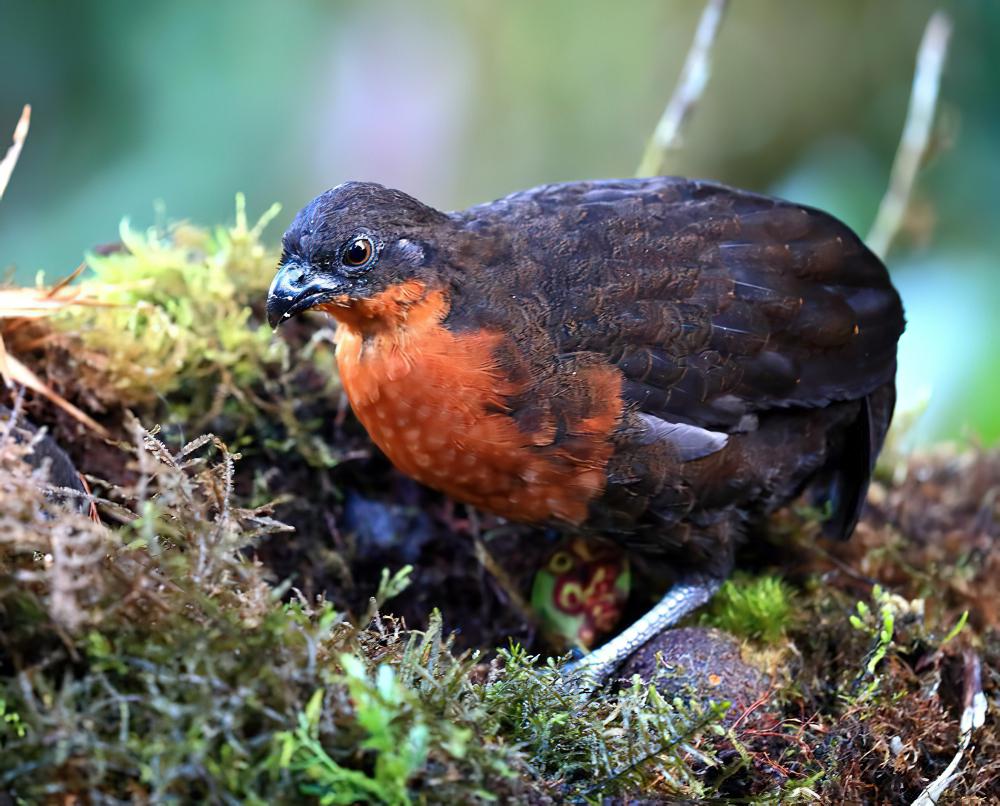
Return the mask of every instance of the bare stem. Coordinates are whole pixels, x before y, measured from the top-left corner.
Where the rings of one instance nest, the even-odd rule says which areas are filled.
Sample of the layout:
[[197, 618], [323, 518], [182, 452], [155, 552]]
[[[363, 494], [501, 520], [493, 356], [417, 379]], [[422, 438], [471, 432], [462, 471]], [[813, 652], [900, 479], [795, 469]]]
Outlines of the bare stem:
[[637, 172], [637, 176], [654, 176], [662, 173], [668, 152], [680, 147], [683, 127], [703, 93], [710, 75], [710, 56], [729, 0], [708, 0], [701, 16], [677, 85], [648, 143]]
[[2, 198], [19, 157], [25, 139], [28, 133], [31, 109], [30, 105], [25, 105], [14, 132], [13, 141], [6, 154], [0, 162], [0, 198]]
[[933, 127], [939, 94], [941, 76], [946, 60], [952, 27], [951, 19], [943, 11], [938, 11], [930, 19], [926, 27], [918, 53], [906, 120], [893, 163], [889, 184], [867, 238], [868, 247], [880, 257], [885, 257], [901, 227], [910, 201], [917, 174], [926, 155]]

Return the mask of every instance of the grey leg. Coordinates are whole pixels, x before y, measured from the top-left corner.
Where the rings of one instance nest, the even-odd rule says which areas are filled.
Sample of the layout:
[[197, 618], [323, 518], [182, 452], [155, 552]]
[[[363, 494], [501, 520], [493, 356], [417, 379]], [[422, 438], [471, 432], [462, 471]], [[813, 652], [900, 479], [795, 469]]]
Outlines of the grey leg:
[[710, 600], [723, 581], [717, 577], [698, 575], [683, 578], [668, 591], [657, 605], [617, 636], [574, 664], [570, 670], [594, 685], [604, 682], [627, 657], [664, 629], [674, 624], [684, 616]]

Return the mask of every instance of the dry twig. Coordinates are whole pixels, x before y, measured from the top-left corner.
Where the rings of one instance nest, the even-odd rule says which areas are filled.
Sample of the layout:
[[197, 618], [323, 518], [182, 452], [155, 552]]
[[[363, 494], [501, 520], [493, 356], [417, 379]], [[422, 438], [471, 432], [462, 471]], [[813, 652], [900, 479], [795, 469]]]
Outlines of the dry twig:
[[965, 673], [964, 708], [960, 721], [959, 746], [953, 758], [946, 768], [934, 781], [929, 784], [913, 802], [912, 806], [936, 806], [952, 782], [961, 775], [959, 767], [964, 756], [971, 744], [975, 732], [984, 725], [988, 706], [982, 683], [982, 667], [980, 657], [970, 650], [965, 653]]
[[683, 128], [697, 102], [702, 96], [710, 75], [710, 60], [711, 50], [717, 37], [723, 17], [729, 0], [708, 0], [700, 18], [696, 32], [687, 56], [677, 85], [648, 143], [637, 172], [637, 176], [654, 176], [662, 173], [668, 152], [679, 147]]
[[909, 204], [917, 174], [927, 153], [936, 113], [941, 77], [946, 60], [952, 27], [951, 19], [941, 10], [931, 17], [926, 27], [918, 53], [906, 120], [893, 164], [889, 184], [867, 238], [868, 247], [881, 258], [885, 257], [901, 227]]
[[14, 132], [13, 141], [6, 154], [0, 162], [0, 198], [2, 198], [18, 159], [29, 129], [31, 109], [30, 105], [25, 105]]
[[[12, 319], [17, 320], [47, 316], [81, 300], [78, 291], [67, 288], [69, 282], [82, 272], [82, 266], [66, 280], [49, 289], [12, 288], [0, 289], [0, 324]], [[7, 351], [6, 346], [0, 332], [0, 376], [8, 386], [17, 383], [44, 396], [87, 427], [104, 436], [109, 435], [105, 429], [85, 413], [53, 390], [27, 366]], [[0, 164], [0, 198], [2, 198], [17, 162], [29, 129], [31, 106], [25, 104], [13, 136], [13, 142]]]

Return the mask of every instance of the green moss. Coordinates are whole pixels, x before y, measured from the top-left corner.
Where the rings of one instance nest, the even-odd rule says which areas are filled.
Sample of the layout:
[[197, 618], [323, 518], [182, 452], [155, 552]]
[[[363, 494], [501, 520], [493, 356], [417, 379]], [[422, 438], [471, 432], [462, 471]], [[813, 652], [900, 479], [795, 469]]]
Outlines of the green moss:
[[477, 654], [455, 656], [435, 614], [425, 632], [410, 632], [377, 614], [386, 599], [403, 591], [410, 569], [385, 574], [360, 630], [324, 601], [281, 600], [287, 586], [272, 586], [245, 550], [262, 537], [285, 529], [265, 508], [241, 509], [232, 492], [237, 458], [215, 437], [205, 436], [176, 451], [133, 424], [132, 463], [139, 478], [105, 504], [122, 524], [109, 530], [46, 499], [41, 489], [17, 467], [19, 446], [4, 443], [0, 456], [11, 479], [23, 478], [21, 508], [7, 507], [7, 530], [0, 539], [0, 788], [29, 801], [74, 795], [94, 802], [127, 796], [155, 802], [292, 802], [307, 796], [326, 803], [521, 800], [548, 795], [596, 797], [657, 779], [660, 791], [697, 797], [705, 792], [694, 767], [715, 763], [705, 743], [722, 715], [716, 709], [663, 699], [652, 685], [636, 682], [616, 695], [595, 698], [517, 647], [502, 654], [483, 680]]
[[[327, 472], [344, 449], [342, 431], [333, 428], [338, 388], [328, 333], [297, 320], [276, 339], [262, 321], [262, 303], [277, 255], [260, 241], [263, 222], [249, 228], [239, 199], [235, 226], [213, 230], [181, 225], [139, 234], [122, 227], [123, 251], [93, 258], [86, 293], [111, 306], [68, 310], [51, 326], [37, 322], [12, 331], [47, 381], [114, 430], [120, 442], [74, 442], [75, 422], [60, 433], [90, 473], [90, 446], [100, 461], [101, 524], [45, 495], [43, 474], [23, 465], [26, 447], [0, 437], [0, 794], [31, 802], [58, 800], [253, 803], [597, 801], [617, 794], [670, 798], [851, 801], [866, 797], [913, 799], [954, 754], [957, 724], [947, 705], [965, 695], [952, 681], [969, 679], [970, 648], [984, 640], [982, 601], [993, 601], [995, 557], [984, 543], [999, 459], [978, 453], [970, 463], [942, 461], [884, 475], [891, 487], [874, 489], [872, 507], [885, 503], [849, 543], [824, 550], [841, 553], [835, 566], [820, 558], [798, 593], [776, 577], [736, 574], [701, 615], [703, 622], [756, 642], [782, 647], [768, 696], [722, 727], [719, 709], [662, 697], [654, 685], [637, 681], [594, 693], [578, 687], [554, 665], [514, 645], [487, 663], [477, 654], [456, 654], [436, 612], [421, 632], [379, 612], [407, 586], [409, 566], [359, 582], [355, 618], [321, 597], [301, 595], [256, 559], [290, 554], [311, 572], [316, 557], [334, 556], [342, 572], [312, 587], [339, 596], [338, 580], [351, 578], [350, 538], [331, 549], [328, 537], [340, 520], [339, 486], [390, 495], [391, 477], [369, 469]], [[789, 520], [787, 537], [808, 558], [820, 513]], [[876, 590], [871, 604], [857, 605], [859, 580], [885, 578], [902, 597]], [[302, 527], [288, 538], [268, 503], [276, 494], [290, 503], [279, 514]], [[126, 408], [177, 429], [146, 432], [129, 419]], [[924, 626], [921, 595], [937, 609], [935, 635]], [[983, 681], [997, 680], [996, 648], [984, 656]], [[429, 601], [456, 607], [456, 593], [441, 588]], [[219, 433], [177, 448], [177, 433]], [[995, 733], [978, 738], [985, 759], [996, 746]], [[427, 557], [417, 558], [415, 578], [425, 580]]]
[[248, 224], [243, 197], [238, 195], [234, 226], [209, 229], [182, 223], [137, 233], [124, 221], [120, 228], [120, 249], [88, 258], [89, 271], [78, 286], [86, 305], [70, 306], [49, 321], [56, 332], [43, 337], [49, 352], [36, 360], [49, 383], [90, 410], [103, 410], [112, 416], [128, 408], [147, 419], [198, 433], [207, 429], [219, 433], [241, 450], [295, 455], [320, 468], [336, 465], [338, 456], [321, 434], [339, 389], [330, 330], [311, 333], [308, 327], [288, 328], [278, 337], [264, 321], [263, 305], [279, 254], [262, 243], [262, 234], [279, 209], [274, 205], [252, 227]]
[[724, 583], [700, 618], [700, 623], [718, 628], [740, 637], [769, 644], [777, 644], [782, 640], [795, 612], [795, 606], [792, 589], [782, 579], [770, 575], [755, 577], [738, 573]]
[[117, 400], [126, 405], [150, 404], [158, 396], [189, 398], [176, 401], [175, 416], [188, 421], [194, 405], [201, 403], [206, 411], [214, 401], [198, 399], [197, 388], [213, 390], [223, 386], [222, 394], [240, 399], [239, 391], [260, 382], [271, 369], [288, 362], [288, 348], [284, 341], [272, 338], [270, 329], [251, 322], [253, 302], [262, 299], [278, 256], [259, 242], [262, 231], [279, 210], [274, 206], [252, 228], [247, 225], [243, 198], [238, 196], [236, 225], [211, 231], [188, 225], [137, 233], [124, 221], [120, 228], [121, 249], [103, 256], [92, 255], [87, 259], [91, 271], [80, 288], [100, 305], [68, 308], [58, 319], [63, 329], [79, 336], [85, 350], [99, 353]]
[[662, 697], [654, 680], [647, 683], [635, 678], [615, 695], [603, 691], [597, 696], [563, 677], [553, 664], [543, 665], [516, 645], [500, 654], [505, 670], [480, 689], [490, 729], [527, 750], [532, 765], [546, 777], [564, 781], [564, 794], [595, 799], [604, 795], [638, 790], [657, 780], [657, 794], [703, 798], [709, 791], [696, 771], [717, 766], [709, 737], [720, 735], [726, 705]]
[[893, 646], [896, 612], [892, 598], [877, 584], [872, 590], [872, 598], [876, 607], [875, 612], [865, 601], [859, 601], [856, 606], [856, 613], [850, 616], [849, 620], [852, 627], [868, 636], [873, 643], [866, 657], [864, 667], [855, 687], [856, 689], [864, 677], [867, 681], [859, 696], [850, 698], [854, 702], [863, 700], [873, 695], [878, 687], [879, 679], [877, 673], [879, 665]]

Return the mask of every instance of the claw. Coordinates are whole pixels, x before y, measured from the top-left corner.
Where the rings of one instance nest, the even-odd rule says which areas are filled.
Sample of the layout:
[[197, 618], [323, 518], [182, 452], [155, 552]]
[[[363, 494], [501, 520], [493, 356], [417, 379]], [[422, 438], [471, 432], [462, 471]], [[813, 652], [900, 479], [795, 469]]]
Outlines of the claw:
[[674, 585], [652, 609], [617, 636], [586, 656], [570, 665], [567, 670], [569, 676], [578, 677], [581, 683], [596, 687], [606, 682], [626, 658], [659, 633], [711, 599], [721, 585], [722, 579], [714, 576], [694, 575], [683, 578]]

